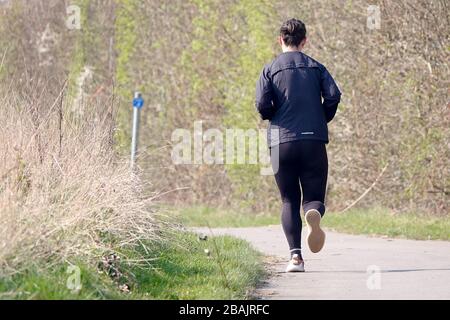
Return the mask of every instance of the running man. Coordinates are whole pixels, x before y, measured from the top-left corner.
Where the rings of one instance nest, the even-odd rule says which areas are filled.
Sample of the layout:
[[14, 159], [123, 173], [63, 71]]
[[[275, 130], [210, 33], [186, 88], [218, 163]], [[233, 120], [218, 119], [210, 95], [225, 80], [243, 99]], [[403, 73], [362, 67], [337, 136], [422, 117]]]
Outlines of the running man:
[[291, 19], [282, 24], [278, 41], [283, 51], [272, 62], [265, 66], [257, 83], [256, 94], [256, 107], [263, 120], [269, 120], [268, 141], [275, 178], [282, 200], [282, 212], [281, 216], [282, 226], [289, 245], [291, 256], [286, 272], [304, 272], [304, 263], [301, 251], [301, 238], [302, 222], [300, 216], [301, 198], [303, 193], [302, 204], [308, 229], [307, 241], [311, 251], [316, 254], [324, 247], [325, 234], [320, 227], [320, 222], [325, 212], [324, 204], [328, 171], [328, 163], [326, 145], [329, 141], [327, 123], [334, 118], [340, 99], [341, 93], [331, 75], [322, 64], [301, 52], [306, 42], [306, 27], [300, 20]]

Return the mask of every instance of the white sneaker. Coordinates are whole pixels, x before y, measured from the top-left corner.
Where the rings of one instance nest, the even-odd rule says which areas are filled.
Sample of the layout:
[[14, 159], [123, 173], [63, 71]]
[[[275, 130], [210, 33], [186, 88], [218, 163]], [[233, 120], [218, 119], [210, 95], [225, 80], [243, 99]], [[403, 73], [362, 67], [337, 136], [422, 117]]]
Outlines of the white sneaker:
[[308, 233], [307, 240], [310, 250], [314, 253], [319, 252], [323, 248], [325, 241], [325, 232], [320, 228], [320, 224], [321, 218], [320, 212], [314, 209], [306, 211], [305, 218], [308, 229]]
[[289, 263], [286, 269], [286, 272], [305, 272], [304, 265], [304, 261], [300, 259], [299, 255], [298, 254], [294, 254], [289, 262]]

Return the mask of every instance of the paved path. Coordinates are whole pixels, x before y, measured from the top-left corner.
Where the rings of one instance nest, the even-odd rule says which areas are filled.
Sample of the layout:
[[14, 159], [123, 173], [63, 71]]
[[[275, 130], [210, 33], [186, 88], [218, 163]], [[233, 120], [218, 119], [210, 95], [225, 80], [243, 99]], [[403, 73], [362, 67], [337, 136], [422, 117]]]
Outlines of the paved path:
[[[450, 299], [450, 242], [440, 241], [421, 241], [349, 235], [332, 232], [327, 232], [327, 239], [324, 249], [318, 254], [311, 254], [303, 238], [303, 254], [305, 261], [306, 273], [283, 273], [288, 258], [287, 245], [281, 227], [277, 226], [242, 228], [220, 228], [211, 230], [216, 235], [227, 234], [248, 240], [257, 250], [265, 253], [271, 275], [256, 292], [256, 296], [262, 299]], [[198, 228], [194, 230], [207, 234], [211, 234], [207, 229]]]

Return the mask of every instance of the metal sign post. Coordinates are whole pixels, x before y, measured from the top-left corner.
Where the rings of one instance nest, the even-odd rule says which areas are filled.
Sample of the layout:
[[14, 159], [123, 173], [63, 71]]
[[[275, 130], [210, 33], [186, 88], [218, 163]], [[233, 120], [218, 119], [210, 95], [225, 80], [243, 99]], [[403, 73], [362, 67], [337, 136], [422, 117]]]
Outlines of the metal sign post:
[[140, 92], [135, 92], [133, 102], [133, 122], [132, 135], [131, 158], [131, 167], [134, 168], [135, 163], [138, 150], [139, 129], [140, 125], [140, 113], [142, 108], [144, 104], [144, 101]]

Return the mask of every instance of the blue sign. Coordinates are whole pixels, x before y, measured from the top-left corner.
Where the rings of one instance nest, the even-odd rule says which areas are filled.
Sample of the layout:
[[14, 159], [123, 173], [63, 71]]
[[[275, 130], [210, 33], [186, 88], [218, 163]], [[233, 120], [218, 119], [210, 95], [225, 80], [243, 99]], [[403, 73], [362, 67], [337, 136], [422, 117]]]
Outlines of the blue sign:
[[144, 103], [144, 99], [141, 97], [137, 97], [139, 98], [134, 98], [133, 101], [133, 107], [140, 109], [143, 107]]

